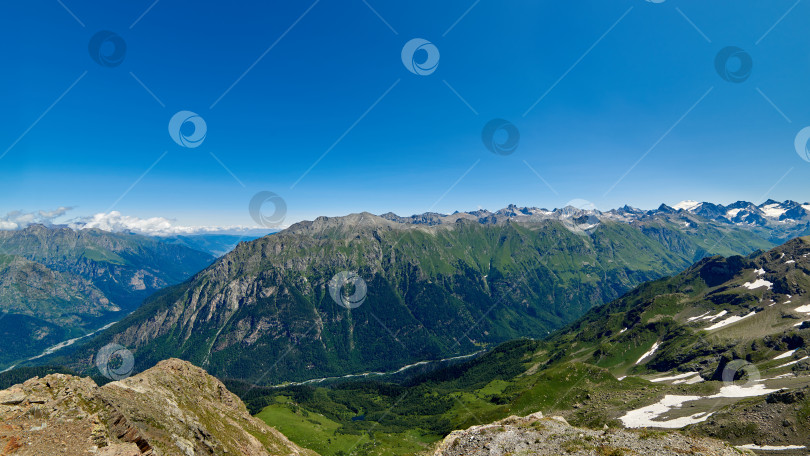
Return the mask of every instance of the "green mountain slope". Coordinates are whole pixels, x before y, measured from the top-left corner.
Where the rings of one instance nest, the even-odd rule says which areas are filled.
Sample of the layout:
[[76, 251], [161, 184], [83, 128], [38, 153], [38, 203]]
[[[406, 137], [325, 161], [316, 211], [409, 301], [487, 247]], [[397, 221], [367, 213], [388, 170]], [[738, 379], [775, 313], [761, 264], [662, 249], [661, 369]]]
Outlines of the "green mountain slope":
[[162, 288], [182, 281], [210, 264], [214, 258], [208, 254], [178, 245], [170, 245], [149, 237], [127, 234], [32, 225], [22, 230], [0, 232], [0, 333], [5, 343], [0, 352], [0, 367], [38, 354], [47, 348], [68, 338], [78, 337], [125, 316], [139, 305], [143, 299]]
[[[542, 340], [520, 340], [508, 342], [478, 358], [397, 384], [380, 381], [342, 382], [327, 386], [299, 385], [282, 388], [258, 387], [233, 381], [230, 386], [260, 418], [282, 424], [278, 428], [298, 443], [327, 455], [352, 454], [413, 454], [426, 449], [452, 430], [538, 412], [562, 415], [573, 424], [597, 429], [627, 427], [679, 429], [681, 433], [719, 438], [737, 445], [796, 446], [778, 454], [805, 454], [810, 442], [810, 341], [810, 317], [810, 238], [799, 238], [774, 249], [744, 257], [707, 257], [676, 276], [643, 284], [615, 301], [587, 312], [580, 320]], [[650, 435], [665, 436], [658, 431], [649, 431]]]
[[[594, 306], [615, 299], [639, 283], [681, 270], [698, 257], [713, 251], [747, 253], [770, 244], [752, 234], [703, 220], [697, 216], [664, 214], [634, 224], [604, 219], [582, 231], [557, 220], [515, 222], [508, 218], [484, 224], [463, 214], [434, 225], [403, 223], [365, 213], [300, 223], [282, 232], [241, 245], [187, 283], [161, 291], [131, 316], [110, 329], [69, 361], [78, 369], [92, 365], [92, 356], [98, 347], [114, 340], [136, 352], [136, 368], [143, 369], [168, 356], [177, 356], [204, 367], [219, 377], [247, 379], [267, 384], [375, 370], [390, 370], [415, 361], [472, 353], [482, 347], [523, 336], [541, 337], [575, 319]], [[341, 271], [357, 273], [366, 283], [367, 293], [361, 306], [349, 310], [336, 304], [329, 294], [328, 282]], [[678, 217], [691, 218], [685, 226]]]
[[[798, 238], [772, 250], [748, 257], [710, 258], [704, 259], [677, 276], [644, 284], [616, 301], [592, 311], [572, 326], [551, 338], [553, 357], [589, 362], [608, 368], [618, 376], [650, 369], [664, 371], [679, 367], [691, 370], [699, 369], [705, 377], [711, 377], [719, 366], [711, 362], [719, 353], [726, 357], [754, 360], [778, 346], [777, 340], [754, 344], [768, 337], [799, 330], [803, 321], [810, 320], [810, 295], [810, 238]], [[650, 356], [637, 363], [639, 356], [649, 351], [655, 342], [658, 348]]]

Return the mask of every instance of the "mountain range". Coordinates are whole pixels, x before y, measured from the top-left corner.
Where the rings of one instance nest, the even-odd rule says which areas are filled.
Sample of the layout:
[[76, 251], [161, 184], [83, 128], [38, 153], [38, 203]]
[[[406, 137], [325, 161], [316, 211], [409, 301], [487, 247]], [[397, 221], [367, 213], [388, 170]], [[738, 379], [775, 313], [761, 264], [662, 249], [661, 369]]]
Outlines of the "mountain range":
[[[483, 210], [448, 215], [433, 213], [428, 213], [406, 217], [400, 217], [390, 213], [382, 215], [383, 217], [403, 222], [418, 224], [433, 224], [444, 223], [459, 216], [476, 218], [480, 223], [497, 223], [506, 219], [517, 220], [574, 219], [572, 224], [577, 225], [576, 219], [584, 215], [605, 219], [630, 223], [642, 221], [652, 216], [663, 214], [689, 213], [724, 224], [736, 226], [751, 231], [775, 244], [779, 244], [793, 238], [810, 234], [810, 203], [800, 203], [789, 200], [782, 202], [769, 199], [759, 205], [745, 201], [738, 201], [727, 205], [687, 200], [671, 206], [662, 203], [657, 209], [644, 210], [625, 205], [621, 208], [604, 211], [598, 210], [592, 203], [576, 200], [573, 204], [560, 209], [548, 210], [543, 208], [510, 206], [494, 212]], [[586, 222], [580, 227], [588, 227]]]
[[746, 228], [777, 244], [781, 243], [793, 238], [810, 234], [810, 203], [800, 203], [790, 200], [779, 202], [770, 199], [758, 205], [744, 201], [739, 201], [726, 206], [706, 202], [684, 201], [671, 208], [662, 206], [659, 210], [683, 210], [713, 220]]
[[[576, 319], [591, 308], [614, 299], [643, 282], [680, 271], [696, 260], [711, 254], [747, 254], [773, 245], [750, 231], [683, 211], [604, 213], [568, 208], [550, 211], [511, 207], [494, 213], [425, 214], [409, 218], [363, 213], [298, 223], [284, 231], [239, 245], [191, 280], [153, 295], [140, 309], [105, 332], [67, 362], [78, 370], [91, 366], [94, 350], [112, 341], [136, 352], [136, 369], [144, 369], [171, 355], [194, 362], [220, 377], [274, 383], [398, 368], [409, 363], [468, 354], [507, 340], [525, 336], [542, 337]], [[363, 295], [359, 307], [346, 309], [328, 285], [336, 278], [353, 274], [362, 281]]]

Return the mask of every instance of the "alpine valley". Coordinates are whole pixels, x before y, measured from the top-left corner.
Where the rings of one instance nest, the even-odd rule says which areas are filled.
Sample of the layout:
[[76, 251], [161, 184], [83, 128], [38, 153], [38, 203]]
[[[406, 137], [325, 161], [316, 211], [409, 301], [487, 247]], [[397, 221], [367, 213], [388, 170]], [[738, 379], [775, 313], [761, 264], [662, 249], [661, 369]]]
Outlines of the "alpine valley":
[[[580, 317], [592, 307], [611, 301], [641, 283], [678, 272], [707, 255], [744, 255], [774, 246], [762, 225], [737, 224], [725, 219], [712, 220], [695, 213], [663, 206], [646, 212], [628, 207], [607, 212], [570, 207], [554, 210], [510, 206], [496, 212], [481, 211], [448, 215], [430, 213], [409, 217], [363, 213], [299, 223], [279, 233], [241, 244], [189, 281], [152, 295], [141, 308], [63, 362], [80, 371], [92, 366], [93, 354], [102, 346], [113, 341], [136, 352], [136, 370], [144, 369], [171, 355], [204, 367], [215, 376], [271, 384], [394, 369], [411, 363], [470, 354], [517, 337], [542, 337]], [[328, 281], [343, 271], [355, 273], [366, 283], [365, 302], [350, 311], [338, 305], [329, 293]], [[799, 229], [807, 229], [808, 213], [792, 222]]]
[[[768, 201], [759, 205], [741, 202], [726, 206], [691, 201], [647, 211], [628, 207], [604, 212], [570, 206], [556, 210], [510, 206], [502, 210], [402, 216], [362, 213], [298, 223], [280, 232], [242, 243], [210, 264], [212, 257], [174, 242], [127, 234], [34, 227], [2, 234], [7, 258], [0, 280], [16, 285], [9, 268], [38, 268], [71, 293], [70, 305], [47, 304], [57, 319], [77, 308], [104, 315], [126, 311], [105, 309], [104, 298], [117, 304], [110, 283], [132, 284], [132, 275], [110, 273], [154, 262], [169, 250], [175, 256], [165, 270], [148, 268], [152, 294], [117, 323], [66, 348], [22, 363], [0, 376], [0, 415], [13, 426], [0, 433], [0, 454], [10, 454], [41, 438], [40, 420], [55, 429], [47, 448], [58, 448], [73, 423], [94, 442], [87, 445], [114, 454], [223, 454], [227, 454], [426, 455], [496, 454], [657, 455], [806, 454], [810, 437], [810, 236], [810, 204]], [[105, 385], [95, 365], [100, 348], [114, 342], [133, 354], [135, 376]], [[65, 265], [105, 264], [106, 282]], [[349, 274], [363, 280], [334, 292], [335, 277]], [[27, 291], [28, 307], [47, 303], [52, 294]], [[57, 249], [51, 244], [56, 233], [74, 242]], [[69, 419], [73, 401], [85, 412]], [[185, 253], [200, 260], [196, 272]], [[221, 427], [214, 416], [228, 414]], [[43, 253], [59, 252], [59, 262]], [[361, 298], [345, 305], [347, 295]]]
[[0, 353], [0, 367], [35, 355], [46, 349], [69, 339], [86, 335], [96, 329], [122, 318], [137, 308], [146, 297], [163, 288], [183, 281], [214, 261], [213, 255], [180, 245], [173, 245], [151, 237], [124, 233], [113, 233], [95, 229], [77, 230], [65, 227], [48, 227], [41, 225], [32, 225], [20, 230], [0, 231], [0, 329], [4, 346]]

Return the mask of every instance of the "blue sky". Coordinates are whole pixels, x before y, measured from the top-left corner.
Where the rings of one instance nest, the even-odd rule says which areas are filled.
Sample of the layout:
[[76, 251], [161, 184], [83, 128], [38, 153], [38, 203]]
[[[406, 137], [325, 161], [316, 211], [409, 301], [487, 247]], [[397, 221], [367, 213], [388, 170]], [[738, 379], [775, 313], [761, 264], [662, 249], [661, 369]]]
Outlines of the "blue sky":
[[[802, 19], [810, 15], [810, 3], [792, 0], [750, 1], [501, 1], [398, 2], [375, 0], [310, 0], [221, 3], [174, 0], [136, 0], [112, 3], [35, 0], [3, 4], [0, 16], [3, 68], [0, 74], [0, 213], [74, 207], [73, 217], [114, 210], [136, 217], [166, 217], [184, 224], [253, 225], [247, 206], [255, 193], [268, 190], [282, 196], [289, 210], [285, 222], [361, 211], [411, 213], [501, 208], [510, 203], [551, 208], [582, 198], [603, 209], [629, 204], [643, 209], [691, 198], [726, 203], [742, 199], [761, 202], [763, 197], [807, 201], [810, 165], [793, 150], [796, 133], [809, 124], [810, 36]], [[169, 118], [183, 109], [203, 117], [208, 132], [198, 148], [183, 148], [168, 133]], [[437, 69], [430, 75], [415, 75], [402, 64], [401, 50], [414, 37], [432, 42], [441, 53]], [[482, 143], [482, 128], [496, 117], [513, 123], [520, 133], [520, 144], [510, 156], [491, 153]], [[728, 45], [742, 48], [754, 62], [750, 76], [742, 83], [727, 82], [715, 70], [715, 55]], [[92, 60], [87, 44], [101, 29], [116, 33], [126, 44], [126, 54], [119, 66], [105, 67]]]

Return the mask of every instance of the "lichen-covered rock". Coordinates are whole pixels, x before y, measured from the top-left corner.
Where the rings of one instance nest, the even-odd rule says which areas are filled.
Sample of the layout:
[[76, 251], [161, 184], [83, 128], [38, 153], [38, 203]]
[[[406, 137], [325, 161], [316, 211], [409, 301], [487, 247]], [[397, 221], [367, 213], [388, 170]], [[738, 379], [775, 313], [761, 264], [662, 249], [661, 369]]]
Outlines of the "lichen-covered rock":
[[677, 432], [637, 431], [611, 429], [595, 430], [571, 427], [562, 417], [544, 418], [540, 412], [524, 417], [512, 416], [491, 424], [474, 426], [462, 431], [454, 431], [441, 442], [434, 452], [434, 456], [502, 456], [523, 454], [557, 456], [563, 454], [577, 456], [604, 454], [616, 455], [677, 456], [687, 454], [709, 456], [731, 456], [751, 453], [743, 450], [739, 450], [717, 440], [687, 437]]
[[90, 379], [58, 374], [33, 379], [0, 392], [0, 455], [68, 455], [130, 456], [151, 455], [158, 456], [229, 455], [260, 456], [283, 455], [316, 456], [314, 452], [300, 448], [276, 430], [250, 415], [241, 400], [226, 389], [223, 384], [203, 370], [183, 361], [171, 359], [133, 377], [99, 387]]

